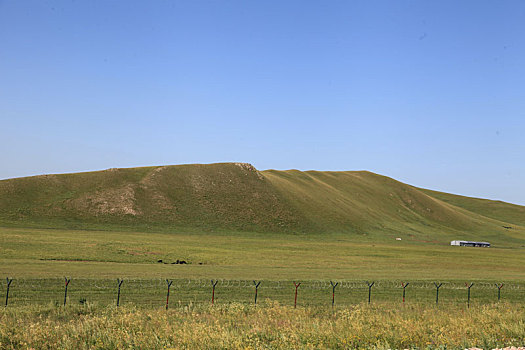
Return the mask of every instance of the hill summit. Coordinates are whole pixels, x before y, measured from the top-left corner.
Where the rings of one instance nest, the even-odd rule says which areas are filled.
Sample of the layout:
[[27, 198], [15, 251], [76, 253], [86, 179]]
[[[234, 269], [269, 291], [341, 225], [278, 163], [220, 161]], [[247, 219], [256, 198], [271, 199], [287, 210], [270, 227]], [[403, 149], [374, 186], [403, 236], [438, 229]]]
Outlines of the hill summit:
[[286, 233], [336, 233], [364, 235], [383, 233], [387, 235], [406, 234], [416, 237], [428, 237], [439, 233], [450, 238], [491, 238], [522, 239], [525, 225], [525, 207], [494, 201], [477, 199], [420, 189], [374, 173], [363, 171], [326, 172], [322, 171], [275, 170], [259, 171], [250, 164], [244, 163], [203, 164], [114, 169], [94, 172], [26, 177], [0, 181], [0, 224], [4, 225], [78, 228], [101, 227], [107, 228], [130, 227], [219, 231], [223, 230]]

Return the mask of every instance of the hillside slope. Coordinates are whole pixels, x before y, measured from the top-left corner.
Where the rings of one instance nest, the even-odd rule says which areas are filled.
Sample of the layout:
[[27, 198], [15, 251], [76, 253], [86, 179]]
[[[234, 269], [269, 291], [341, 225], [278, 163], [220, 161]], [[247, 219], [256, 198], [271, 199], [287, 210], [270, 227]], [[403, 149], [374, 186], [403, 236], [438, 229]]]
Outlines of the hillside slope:
[[[204, 165], [185, 165], [104, 170], [96, 172], [28, 177], [0, 181], [0, 225], [85, 228], [92, 227], [110, 229], [117, 227], [128, 227], [132, 229], [199, 230], [215, 231], [219, 230], [288, 233], [330, 233], [353, 234], [360, 237], [391, 237], [402, 236], [411, 239], [447, 241], [455, 238], [490, 239], [505, 242], [522, 242], [525, 237], [523, 207], [500, 203], [496, 205], [499, 211], [494, 211], [494, 202], [450, 195], [416, 188], [370, 172], [268, 171], [259, 171], [247, 163], [223, 163]], [[503, 227], [513, 226], [511, 230]]]
[[186, 228], [279, 231], [300, 226], [298, 213], [293, 213], [263, 175], [250, 165], [237, 163], [232, 164], [188, 165], [118, 169], [112, 169], [104, 171], [72, 174], [38, 176], [0, 181], [0, 220], [17, 224], [31, 223], [56, 224], [68, 223], [131, 225], [151, 224], [157, 226], [182, 227]]
[[419, 189], [423, 192], [433, 197], [442, 201], [482, 215], [487, 217], [505, 221], [514, 225], [525, 226], [525, 207], [500, 201], [491, 200], [467, 197], [463, 196], [423, 189]]
[[[334, 232], [346, 232], [350, 227], [352, 232], [368, 235], [373, 234], [410, 237], [443, 242], [454, 239], [484, 239], [494, 241], [523, 242], [525, 238], [525, 231], [523, 226], [513, 224], [513, 231], [506, 229], [511, 221], [506, 219], [517, 217], [524, 208], [519, 206], [507, 206], [501, 215], [486, 216], [492, 201], [481, 200], [487, 207], [470, 205], [471, 210], [446, 202], [426, 191], [402, 183], [387, 177], [364, 171], [325, 172], [315, 171], [270, 171], [262, 172], [290, 203], [314, 222], [320, 231]], [[471, 198], [473, 203], [479, 203], [478, 199]]]

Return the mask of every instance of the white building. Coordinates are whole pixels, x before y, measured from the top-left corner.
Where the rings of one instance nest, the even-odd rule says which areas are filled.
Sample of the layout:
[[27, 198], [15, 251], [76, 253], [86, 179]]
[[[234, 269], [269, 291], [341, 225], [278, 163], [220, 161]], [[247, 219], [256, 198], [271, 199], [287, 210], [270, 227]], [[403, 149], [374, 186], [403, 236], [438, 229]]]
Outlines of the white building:
[[490, 243], [486, 242], [469, 241], [459, 240], [453, 240], [455, 241], [451, 241], [451, 245], [454, 246], [460, 246], [479, 247], [490, 247]]

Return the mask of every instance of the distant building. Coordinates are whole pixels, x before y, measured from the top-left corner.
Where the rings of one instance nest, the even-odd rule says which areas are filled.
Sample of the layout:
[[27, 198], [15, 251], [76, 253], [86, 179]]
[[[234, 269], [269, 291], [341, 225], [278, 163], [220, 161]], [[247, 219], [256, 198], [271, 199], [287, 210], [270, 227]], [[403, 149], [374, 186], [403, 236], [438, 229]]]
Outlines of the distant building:
[[454, 246], [460, 246], [479, 247], [490, 247], [490, 243], [486, 242], [469, 241], [459, 240], [453, 240], [455, 241], [451, 241], [451, 245]]

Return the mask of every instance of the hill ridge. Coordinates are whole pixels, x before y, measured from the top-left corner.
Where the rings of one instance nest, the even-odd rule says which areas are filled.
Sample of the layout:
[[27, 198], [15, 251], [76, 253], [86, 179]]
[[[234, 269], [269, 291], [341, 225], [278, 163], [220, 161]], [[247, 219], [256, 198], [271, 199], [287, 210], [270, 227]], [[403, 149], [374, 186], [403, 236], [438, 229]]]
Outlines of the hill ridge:
[[366, 171], [268, 170], [260, 171], [248, 163], [215, 163], [156, 166], [133, 168], [113, 168], [91, 172], [63, 174], [50, 174], [0, 180], [0, 225], [77, 228], [96, 226], [111, 230], [115, 227], [154, 227], [168, 230], [245, 231], [276, 233], [379, 235], [405, 235], [413, 237], [437, 237], [444, 242], [451, 238], [479, 238], [519, 242], [525, 238], [525, 207], [507, 203], [455, 195], [414, 187], [385, 176]]

